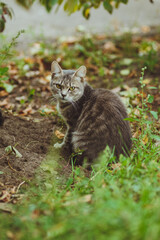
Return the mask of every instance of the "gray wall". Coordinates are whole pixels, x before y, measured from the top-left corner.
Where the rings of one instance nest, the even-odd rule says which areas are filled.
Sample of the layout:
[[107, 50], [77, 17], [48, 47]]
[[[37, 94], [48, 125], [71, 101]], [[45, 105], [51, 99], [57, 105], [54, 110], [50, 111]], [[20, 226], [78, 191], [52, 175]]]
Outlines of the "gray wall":
[[77, 12], [69, 16], [64, 12], [62, 6], [56, 14], [54, 8], [50, 14], [48, 14], [43, 7], [38, 5], [38, 3], [34, 3], [34, 4], [28, 12], [20, 6], [19, 6], [12, 0], [5, 0], [6, 3], [13, 8], [15, 15], [12, 21], [8, 20], [6, 27], [5, 33], [8, 34], [15, 35], [15, 31], [16, 32], [21, 29], [27, 29], [32, 26], [33, 31], [38, 34], [43, 32], [46, 37], [57, 37], [57, 36], [73, 34], [77, 25], [84, 25], [88, 29], [93, 32], [106, 32], [109, 30], [116, 30], [120, 28], [122, 30], [129, 28], [130, 29], [134, 27], [146, 25], [160, 25], [160, 0], [154, 0], [155, 4], [151, 4], [148, 0], [129, 0], [129, 3], [127, 5], [121, 4], [120, 8], [115, 10], [113, 14], [111, 15], [106, 11], [102, 7], [96, 10], [93, 9], [91, 12], [91, 16], [89, 20], [85, 20], [82, 16], [81, 12]]

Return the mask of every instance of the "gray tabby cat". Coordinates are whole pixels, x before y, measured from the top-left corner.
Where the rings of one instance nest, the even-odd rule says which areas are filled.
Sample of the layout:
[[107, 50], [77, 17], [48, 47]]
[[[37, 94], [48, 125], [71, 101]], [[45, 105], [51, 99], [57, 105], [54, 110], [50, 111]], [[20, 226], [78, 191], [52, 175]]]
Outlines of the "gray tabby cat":
[[51, 67], [52, 76], [50, 84], [53, 96], [57, 101], [57, 108], [67, 125], [67, 132], [63, 141], [61, 144], [57, 143], [53, 146], [56, 148], [60, 148], [63, 146], [68, 144], [71, 152], [75, 152], [78, 150], [82, 150], [82, 155], [79, 155], [77, 160], [78, 164], [82, 164], [85, 157], [90, 162], [91, 162], [98, 157], [98, 154], [105, 149], [107, 145], [113, 150], [115, 155], [118, 160], [120, 154], [128, 155], [131, 145], [131, 133], [129, 123], [123, 119], [127, 118], [126, 109], [118, 96], [109, 90], [103, 89], [94, 89], [86, 83], [85, 79], [86, 71], [86, 67], [82, 66], [77, 70], [62, 70], [57, 62], [53, 60]]

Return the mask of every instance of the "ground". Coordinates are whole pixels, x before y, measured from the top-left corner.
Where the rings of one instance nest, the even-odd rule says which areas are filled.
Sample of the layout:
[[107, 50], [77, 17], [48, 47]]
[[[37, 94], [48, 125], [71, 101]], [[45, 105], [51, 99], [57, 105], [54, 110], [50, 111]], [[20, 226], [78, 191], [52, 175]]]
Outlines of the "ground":
[[[30, 179], [34, 174], [36, 169], [40, 164], [43, 159], [44, 159], [49, 147], [51, 143], [51, 138], [53, 134], [53, 129], [55, 124], [53, 120], [46, 118], [42, 119], [38, 122], [34, 122], [33, 120], [27, 120], [11, 114], [4, 114], [4, 124], [0, 128], [0, 153], [1, 157], [0, 162], [0, 169], [4, 173], [0, 175], [0, 182], [8, 186], [9, 185], [13, 186], [20, 184], [23, 180]], [[15, 154], [7, 154], [4, 149], [9, 146], [14, 146], [22, 155], [22, 157], [16, 157]]]

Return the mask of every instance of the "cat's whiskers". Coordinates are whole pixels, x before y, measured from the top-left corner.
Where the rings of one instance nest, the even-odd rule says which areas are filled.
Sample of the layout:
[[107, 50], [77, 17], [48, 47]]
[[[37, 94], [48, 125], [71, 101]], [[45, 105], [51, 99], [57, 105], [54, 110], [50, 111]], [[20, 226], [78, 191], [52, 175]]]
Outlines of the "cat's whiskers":
[[78, 106], [76, 102], [72, 100], [72, 101], [69, 102], [72, 104], [76, 111], [78, 111], [78, 107], [77, 109]]

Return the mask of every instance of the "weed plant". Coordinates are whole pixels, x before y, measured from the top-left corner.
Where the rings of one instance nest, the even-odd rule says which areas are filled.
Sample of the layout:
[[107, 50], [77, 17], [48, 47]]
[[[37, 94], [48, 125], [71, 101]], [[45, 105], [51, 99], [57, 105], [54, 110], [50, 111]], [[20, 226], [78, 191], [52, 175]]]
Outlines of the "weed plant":
[[[11, 57], [12, 56], [11, 49], [16, 45], [17, 41], [17, 40], [22, 33], [24, 33], [24, 30], [20, 30], [15, 37], [13, 37], [10, 43], [6, 44], [3, 45], [0, 50], [0, 87], [5, 89], [7, 92], [11, 92], [13, 88], [13, 85], [5, 82], [8, 81], [9, 77], [9, 68], [5, 66], [4, 65], [5, 61]], [[1, 40], [3, 43], [4, 39], [1, 37], [0, 41]]]

